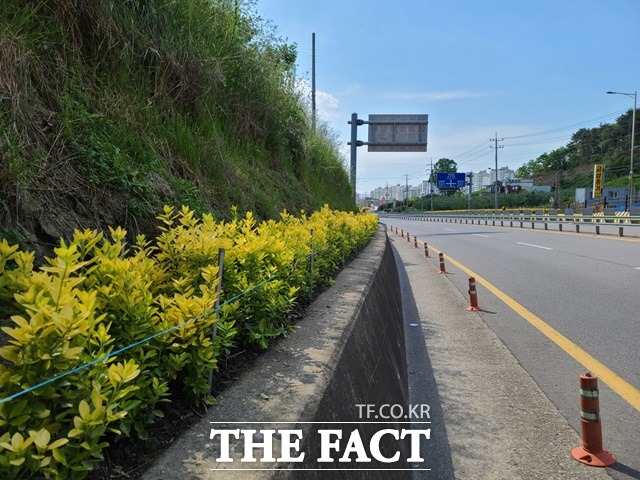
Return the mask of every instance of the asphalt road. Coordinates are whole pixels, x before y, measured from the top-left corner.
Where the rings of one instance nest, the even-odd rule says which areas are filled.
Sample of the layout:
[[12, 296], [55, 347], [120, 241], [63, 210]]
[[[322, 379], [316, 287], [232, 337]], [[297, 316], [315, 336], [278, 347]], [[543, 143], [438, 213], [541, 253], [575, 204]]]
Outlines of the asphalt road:
[[[640, 478], [640, 410], [634, 399], [640, 386], [640, 239], [575, 233], [573, 226], [566, 225], [562, 233], [555, 230], [544, 231], [540, 223], [533, 231], [529, 221], [522, 229], [516, 221], [513, 228], [460, 223], [429, 222], [399, 219], [391, 216], [380, 219], [385, 223], [410, 233], [412, 243], [414, 236], [466, 267], [542, 320], [619, 377], [620, 382], [600, 382], [601, 406], [604, 447], [616, 455], [619, 461], [607, 471], [616, 478]], [[580, 433], [578, 377], [588, 370], [573, 350], [557, 345], [500, 298], [479, 283], [478, 288], [479, 305], [486, 311], [481, 314], [483, 319], [504, 343], [571, 425]], [[468, 288], [468, 274], [451, 263], [447, 265], [448, 279], [466, 296]]]

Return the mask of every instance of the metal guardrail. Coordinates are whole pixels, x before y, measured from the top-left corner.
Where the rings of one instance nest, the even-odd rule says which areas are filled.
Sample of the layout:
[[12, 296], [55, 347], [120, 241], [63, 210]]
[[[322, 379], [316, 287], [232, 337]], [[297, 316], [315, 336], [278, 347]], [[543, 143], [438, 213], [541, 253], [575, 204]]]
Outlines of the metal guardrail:
[[468, 218], [494, 220], [518, 220], [529, 221], [533, 220], [538, 221], [558, 221], [572, 223], [580, 222], [585, 223], [615, 223], [636, 224], [640, 225], [640, 216], [631, 216], [626, 212], [621, 212], [616, 215], [600, 215], [596, 214], [592, 215], [556, 213], [555, 214], [545, 213], [522, 213], [518, 214], [512, 213], [503, 213], [497, 214], [493, 213], [471, 212], [402, 212], [395, 213], [382, 212], [379, 216], [401, 218], [399, 217], [412, 218], [420, 217], [439, 218]]
[[[580, 225], [595, 227], [593, 232], [582, 231], [585, 233], [594, 233], [598, 235], [602, 234], [600, 226], [611, 227], [618, 226], [617, 233], [620, 237], [624, 236], [624, 228], [629, 227], [635, 231], [635, 227], [640, 227], [640, 216], [631, 216], [626, 212], [621, 212], [616, 215], [606, 215], [599, 214], [591, 215], [559, 213], [515, 213], [457, 212], [404, 212], [392, 213], [383, 212], [378, 215], [384, 218], [391, 218], [411, 220], [474, 224], [481, 224], [495, 226], [506, 226], [511, 227], [518, 226], [523, 229], [527, 223], [527, 228], [535, 229], [535, 223], [544, 223], [544, 230], [548, 230], [549, 224], [556, 225], [559, 231], [563, 231], [563, 225], [569, 224], [573, 225], [576, 233], [580, 233]], [[634, 233], [635, 236], [640, 234], [639, 230]]]

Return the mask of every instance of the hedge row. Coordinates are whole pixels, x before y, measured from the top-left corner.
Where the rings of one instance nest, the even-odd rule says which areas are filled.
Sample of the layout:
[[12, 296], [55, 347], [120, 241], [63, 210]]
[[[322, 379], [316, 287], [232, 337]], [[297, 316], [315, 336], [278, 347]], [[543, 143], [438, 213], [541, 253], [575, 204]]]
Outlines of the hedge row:
[[[376, 231], [377, 217], [332, 211], [326, 207], [310, 215], [297, 217], [282, 212], [280, 219], [256, 223], [251, 214], [225, 222], [216, 222], [210, 214], [198, 218], [185, 206], [180, 212], [165, 206], [159, 234], [152, 242], [141, 236], [130, 246], [125, 240], [127, 232], [120, 228], [111, 229], [108, 235], [89, 230], [77, 232], [69, 243], [63, 241], [43, 267], [34, 268], [34, 255], [4, 241], [0, 245], [0, 317], [5, 335], [0, 355], [0, 441], [0, 478], [12, 479], [37, 477], [73, 479], [82, 478], [103, 458], [102, 451], [116, 437], [134, 435], [145, 438], [147, 425], [163, 415], [159, 404], [170, 401], [171, 395], [187, 393], [195, 402], [212, 402], [208, 375], [217, 368], [217, 361], [241, 344], [256, 344], [266, 349], [270, 339], [288, 334], [294, 327], [286, 315], [298, 300], [311, 295], [314, 285], [331, 282], [329, 276], [354, 249], [364, 246]], [[218, 249], [225, 249], [220, 299], [218, 295]], [[44, 382], [42, 386], [15, 398], [9, 397]], [[222, 304], [216, 313], [216, 300]], [[45, 382], [63, 374], [59, 380]]]

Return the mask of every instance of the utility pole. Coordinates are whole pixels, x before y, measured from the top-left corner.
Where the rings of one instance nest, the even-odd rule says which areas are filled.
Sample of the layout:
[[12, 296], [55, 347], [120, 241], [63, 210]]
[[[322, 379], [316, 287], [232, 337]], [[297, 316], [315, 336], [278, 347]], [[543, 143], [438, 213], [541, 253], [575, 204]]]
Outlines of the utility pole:
[[561, 201], [560, 190], [559, 176], [559, 172], [560, 171], [556, 170], [556, 179], [555, 200], [555, 208], [558, 209], [560, 208], [560, 204], [559, 202]]
[[405, 180], [406, 184], [405, 191], [405, 210], [408, 210], [408, 200], [409, 196], [408, 179], [408, 174], [405, 174]]
[[489, 140], [495, 142], [495, 146], [491, 146], [491, 148], [495, 148], [495, 168], [494, 201], [494, 207], [497, 211], [498, 207], [498, 149], [504, 146], [498, 146], [498, 141], [503, 141], [504, 138], [498, 139], [496, 131], [495, 138]]
[[312, 33], [312, 129], [315, 133], [316, 129], [316, 60], [315, 37], [315, 33]]
[[471, 210], [472, 189], [473, 181], [473, 172], [469, 172], [468, 177], [469, 175], [469, 180], [468, 184], [469, 188], [468, 193], [468, 210]]
[[433, 213], [433, 190], [432, 183], [431, 179], [433, 170], [433, 162], [431, 157], [431, 161], [430, 165], [431, 165], [430, 169], [429, 186], [430, 192], [431, 210]]

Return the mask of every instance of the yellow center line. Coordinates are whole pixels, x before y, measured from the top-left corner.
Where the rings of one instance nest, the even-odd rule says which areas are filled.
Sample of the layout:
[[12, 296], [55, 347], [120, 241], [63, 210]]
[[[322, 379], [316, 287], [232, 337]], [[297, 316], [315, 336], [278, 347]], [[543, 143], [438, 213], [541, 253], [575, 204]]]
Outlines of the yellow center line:
[[457, 261], [429, 244], [429, 249], [434, 251], [438, 254], [443, 253], [444, 257], [452, 264], [475, 279], [519, 315], [527, 321], [584, 367], [599, 378], [633, 407], [640, 412], [640, 391], [594, 357], [549, 325], [543, 320], [485, 279]]

